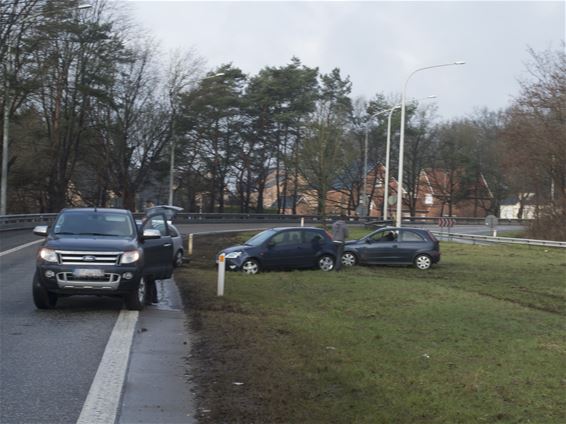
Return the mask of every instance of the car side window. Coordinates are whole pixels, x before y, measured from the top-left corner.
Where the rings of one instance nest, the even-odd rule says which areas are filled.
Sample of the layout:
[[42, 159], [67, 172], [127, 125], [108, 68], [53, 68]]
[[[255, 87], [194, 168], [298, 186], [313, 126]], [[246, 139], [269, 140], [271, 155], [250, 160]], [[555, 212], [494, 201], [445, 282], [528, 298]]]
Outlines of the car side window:
[[398, 232], [396, 231], [389, 230], [386, 230], [375, 233], [369, 238], [374, 242], [389, 242], [396, 241], [398, 238]]
[[277, 246], [287, 246], [291, 245], [302, 244], [302, 237], [300, 231], [284, 231], [275, 235], [275, 236], [269, 241]]
[[415, 232], [411, 231], [403, 231], [401, 234], [401, 240], [407, 242], [421, 242], [425, 241], [423, 237], [419, 234]]
[[319, 232], [315, 231], [305, 231], [304, 234], [305, 239], [305, 243], [309, 244], [314, 243], [321, 243], [325, 240], [324, 239], [323, 235]]

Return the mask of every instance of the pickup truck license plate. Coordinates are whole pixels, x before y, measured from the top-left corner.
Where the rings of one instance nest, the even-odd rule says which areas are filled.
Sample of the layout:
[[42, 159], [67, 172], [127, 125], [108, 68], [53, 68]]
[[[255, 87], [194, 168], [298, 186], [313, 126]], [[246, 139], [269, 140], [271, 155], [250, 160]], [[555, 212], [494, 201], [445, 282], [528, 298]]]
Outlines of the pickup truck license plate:
[[73, 272], [73, 276], [76, 278], [97, 278], [104, 277], [105, 274], [103, 270], [99, 269], [75, 269]]

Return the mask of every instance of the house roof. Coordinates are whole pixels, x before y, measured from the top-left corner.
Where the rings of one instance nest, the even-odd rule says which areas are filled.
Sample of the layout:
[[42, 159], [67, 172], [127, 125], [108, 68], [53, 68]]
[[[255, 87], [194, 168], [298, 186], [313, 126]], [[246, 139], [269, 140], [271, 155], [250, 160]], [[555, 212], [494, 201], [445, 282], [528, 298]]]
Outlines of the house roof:
[[[285, 196], [280, 198], [280, 203], [281, 207], [289, 208], [293, 206], [293, 202], [294, 196]], [[302, 203], [306, 201], [305, 200], [303, 196], [297, 196], [296, 199], [296, 204]], [[269, 207], [274, 209], [278, 207], [278, 202], [276, 199]]]

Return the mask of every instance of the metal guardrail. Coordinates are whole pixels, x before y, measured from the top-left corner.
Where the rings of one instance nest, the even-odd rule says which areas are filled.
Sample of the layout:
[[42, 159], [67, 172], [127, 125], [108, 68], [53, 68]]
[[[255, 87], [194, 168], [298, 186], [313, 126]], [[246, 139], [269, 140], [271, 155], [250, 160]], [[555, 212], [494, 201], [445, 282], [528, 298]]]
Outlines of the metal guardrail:
[[0, 231], [8, 230], [21, 229], [32, 228], [37, 225], [41, 225], [50, 224], [54, 221], [57, 215], [56, 213], [47, 213], [45, 214], [30, 214], [10, 215], [6, 215], [0, 216]]
[[[244, 222], [253, 223], [293, 223], [300, 222], [302, 218], [305, 223], [312, 224], [324, 222], [320, 215], [291, 215], [243, 213], [178, 213], [173, 221], [177, 224], [222, 223], [240, 223]], [[31, 228], [36, 225], [52, 223], [57, 214], [53, 213], [44, 214], [0, 215], [0, 230], [24, 228]], [[438, 217], [408, 217], [403, 219], [403, 225], [438, 225]], [[486, 218], [478, 218], [463, 217], [454, 218], [456, 225], [484, 225]], [[349, 223], [356, 223], [368, 225], [384, 223], [372, 217], [355, 217], [349, 219]], [[526, 220], [506, 220], [500, 219], [498, 225], [525, 224]], [[326, 222], [338, 219], [338, 215], [326, 215]], [[135, 218], [142, 218], [144, 213], [134, 213]]]
[[465, 240], [470, 241], [475, 244], [475, 243], [488, 244], [492, 243], [497, 244], [501, 243], [506, 244], [515, 244], [535, 246], [541, 246], [562, 248], [566, 248], [566, 242], [553, 241], [528, 239], [504, 237], [497, 237], [482, 235], [462, 234], [431, 231], [435, 236], [442, 240]]

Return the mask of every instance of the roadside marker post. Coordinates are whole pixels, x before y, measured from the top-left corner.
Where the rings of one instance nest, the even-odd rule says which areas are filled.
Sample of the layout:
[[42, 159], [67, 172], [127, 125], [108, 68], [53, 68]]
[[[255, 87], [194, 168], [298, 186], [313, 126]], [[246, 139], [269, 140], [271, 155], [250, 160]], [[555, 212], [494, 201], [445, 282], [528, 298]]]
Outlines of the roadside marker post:
[[497, 231], [498, 219], [496, 216], [492, 215], [488, 215], [486, 218], [485, 222], [486, 226], [489, 226], [492, 232], [492, 237], [497, 237]]
[[304, 227], [304, 217], [301, 217], [300, 224], [301, 227]]
[[225, 272], [225, 254], [223, 253], [219, 255], [218, 262], [218, 271], [217, 292], [217, 296], [223, 296], [224, 294]]
[[188, 255], [191, 256], [192, 256], [193, 250], [193, 235], [191, 232], [188, 237]]

